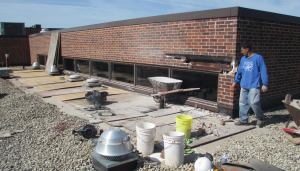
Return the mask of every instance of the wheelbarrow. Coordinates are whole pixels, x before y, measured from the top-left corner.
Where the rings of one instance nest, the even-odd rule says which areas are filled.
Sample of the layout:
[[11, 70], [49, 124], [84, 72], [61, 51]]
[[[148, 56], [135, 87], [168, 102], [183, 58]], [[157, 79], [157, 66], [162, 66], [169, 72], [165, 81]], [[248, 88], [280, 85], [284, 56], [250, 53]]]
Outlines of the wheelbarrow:
[[182, 80], [166, 77], [148, 77], [149, 80], [153, 87], [153, 94], [151, 95], [153, 98], [155, 102], [160, 103], [159, 108], [165, 108], [166, 95], [168, 94], [181, 92], [185, 91], [189, 91], [198, 90], [201, 88], [180, 89], [179, 89], [182, 83]]
[[[285, 98], [286, 99], [282, 101], [290, 114], [290, 117], [286, 125], [286, 128], [283, 128], [283, 129], [288, 140], [295, 144], [300, 144], [300, 108], [299, 103], [300, 105], [300, 100], [291, 100], [291, 95], [289, 94], [287, 94]], [[290, 119], [293, 118], [293, 121], [290, 122]]]

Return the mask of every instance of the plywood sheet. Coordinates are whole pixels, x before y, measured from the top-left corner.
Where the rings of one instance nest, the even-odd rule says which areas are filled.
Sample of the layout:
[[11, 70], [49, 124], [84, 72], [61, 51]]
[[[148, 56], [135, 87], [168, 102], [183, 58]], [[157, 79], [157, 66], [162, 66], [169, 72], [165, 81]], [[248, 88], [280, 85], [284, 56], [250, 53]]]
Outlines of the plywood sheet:
[[48, 76], [50, 75], [43, 72], [19, 72], [15, 73], [14, 71], [13, 75], [16, 76], [18, 76], [22, 78], [31, 77], [44, 76]]
[[50, 77], [46, 77], [30, 78], [17, 79], [20, 81], [28, 85], [29, 86], [39, 85], [53, 83], [66, 82], [66, 80], [70, 77], [68, 76], [64, 76], [65, 79], [63, 80], [58, 79], [63, 76], [52, 76]]
[[[84, 98], [86, 93], [87, 92], [80, 92], [82, 93], [66, 94], [67, 95], [52, 96], [54, 98], [61, 101], [71, 100], [73, 99]], [[110, 88], [112, 89], [101, 90], [98, 92], [106, 91], [110, 94], [109, 95], [117, 94], [126, 93], [128, 92], [124, 91], [118, 89]]]
[[40, 91], [45, 91], [59, 89], [71, 87], [76, 87], [81, 86], [83, 85], [83, 81], [79, 81], [81, 82], [70, 82], [60, 83], [48, 85], [44, 85], [33, 87], [36, 89]]
[[51, 38], [49, 48], [47, 60], [45, 71], [45, 73], [49, 74], [51, 66], [53, 66], [54, 60], [55, 60], [56, 52], [58, 47], [58, 43], [60, 32], [55, 32], [51, 34]]

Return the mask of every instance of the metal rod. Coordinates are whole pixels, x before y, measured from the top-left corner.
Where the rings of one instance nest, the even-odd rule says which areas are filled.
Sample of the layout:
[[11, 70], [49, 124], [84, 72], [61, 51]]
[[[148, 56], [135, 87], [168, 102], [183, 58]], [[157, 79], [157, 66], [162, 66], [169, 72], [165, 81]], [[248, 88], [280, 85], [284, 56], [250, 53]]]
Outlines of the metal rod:
[[159, 92], [156, 94], [151, 94], [151, 96], [162, 96], [160, 95], [175, 93], [180, 92], [191, 91], [196, 90], [200, 90], [200, 88], [191, 88], [187, 89], [180, 89], [174, 90], [163, 92]]

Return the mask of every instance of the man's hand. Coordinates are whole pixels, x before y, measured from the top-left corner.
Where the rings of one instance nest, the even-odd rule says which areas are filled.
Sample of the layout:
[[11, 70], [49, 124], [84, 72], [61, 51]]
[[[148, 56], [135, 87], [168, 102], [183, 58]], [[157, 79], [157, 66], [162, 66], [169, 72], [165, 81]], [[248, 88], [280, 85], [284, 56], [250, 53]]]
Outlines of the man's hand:
[[236, 90], [237, 88], [236, 87], [236, 83], [233, 83], [231, 88], [232, 90]]
[[265, 93], [265, 91], [266, 93], [268, 89], [267, 86], [262, 86], [261, 91]]

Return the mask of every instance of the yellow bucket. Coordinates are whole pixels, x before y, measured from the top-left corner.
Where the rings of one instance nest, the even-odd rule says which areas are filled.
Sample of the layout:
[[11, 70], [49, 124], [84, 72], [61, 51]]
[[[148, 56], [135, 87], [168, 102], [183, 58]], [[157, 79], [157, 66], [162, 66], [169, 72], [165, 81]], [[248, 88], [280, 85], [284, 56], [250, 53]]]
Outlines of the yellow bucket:
[[176, 117], [176, 131], [179, 132], [183, 132], [185, 135], [185, 139], [190, 139], [191, 135], [191, 133], [193, 118], [191, 116], [185, 115], [179, 115], [177, 116]]

